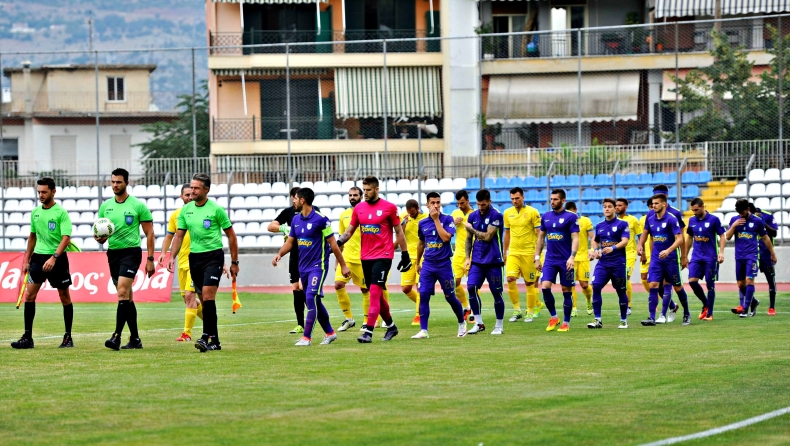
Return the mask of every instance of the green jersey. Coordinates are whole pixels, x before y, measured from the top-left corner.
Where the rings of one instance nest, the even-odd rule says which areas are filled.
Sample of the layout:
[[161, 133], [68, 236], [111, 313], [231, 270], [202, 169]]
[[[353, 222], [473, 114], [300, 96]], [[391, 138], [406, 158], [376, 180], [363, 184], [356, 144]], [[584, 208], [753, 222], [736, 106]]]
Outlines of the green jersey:
[[99, 210], [98, 218], [107, 218], [115, 225], [115, 232], [109, 239], [109, 244], [108, 248], [113, 250], [136, 247], [141, 248], [140, 223], [153, 221], [152, 215], [149, 209], [141, 202], [136, 198], [132, 196], [128, 196], [124, 202], [118, 203], [114, 197], [102, 203]]
[[231, 227], [232, 225], [224, 208], [209, 198], [203, 206], [198, 206], [194, 201], [185, 205], [178, 217], [177, 226], [178, 230], [187, 230], [191, 236], [190, 249], [191, 253], [202, 253], [212, 251], [223, 248], [222, 239], [222, 231]]
[[64, 236], [71, 236], [72, 232], [72, 223], [68, 214], [58, 203], [47, 209], [40, 205], [33, 210], [31, 214], [31, 234], [36, 234], [36, 242], [34, 250], [34, 254], [43, 254], [50, 255], [55, 253]]

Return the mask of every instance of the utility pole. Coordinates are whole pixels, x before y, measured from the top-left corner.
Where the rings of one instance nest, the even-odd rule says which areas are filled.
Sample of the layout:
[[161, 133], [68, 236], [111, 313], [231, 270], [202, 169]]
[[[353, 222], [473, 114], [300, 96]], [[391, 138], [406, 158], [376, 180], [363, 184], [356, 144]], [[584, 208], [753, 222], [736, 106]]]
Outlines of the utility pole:
[[93, 52], [93, 26], [92, 9], [89, 13], [88, 23], [89, 29], [88, 37], [89, 39], [89, 51]]

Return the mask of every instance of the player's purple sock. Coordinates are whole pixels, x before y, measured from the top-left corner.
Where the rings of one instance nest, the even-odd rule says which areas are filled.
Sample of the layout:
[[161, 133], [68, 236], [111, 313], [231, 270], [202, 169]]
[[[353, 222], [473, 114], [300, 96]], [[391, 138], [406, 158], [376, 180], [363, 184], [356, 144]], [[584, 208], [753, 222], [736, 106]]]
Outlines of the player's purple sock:
[[595, 319], [601, 319], [602, 297], [602, 289], [597, 286], [593, 287], [592, 303], [594, 314]]
[[505, 311], [505, 305], [501, 291], [492, 291], [494, 302], [494, 306], [496, 318], [497, 321], [503, 320]]
[[687, 294], [683, 288], [681, 286], [681, 290], [677, 291], [676, 293], [678, 296], [680, 303], [683, 308], [684, 314], [684, 316], [690, 316], [688, 300], [688, 298]]
[[430, 315], [430, 302], [431, 294], [426, 292], [424, 293], [420, 293], [419, 313], [420, 319], [420, 326], [421, 330], [428, 330], [428, 322]]
[[627, 320], [628, 304], [628, 298], [627, 293], [625, 287], [621, 288], [623, 289], [618, 289], [617, 292], [619, 300], [620, 314], [623, 321]]
[[[668, 308], [674, 311], [677, 306], [672, 298], [672, 291], [673, 289], [671, 284], [664, 283], [663, 288], [663, 299], [668, 299]], [[664, 309], [663, 313], [666, 314], [666, 309]]]
[[668, 310], [671, 299], [671, 293], [666, 293], [666, 290], [662, 295], [662, 307], [661, 314], [666, 317], [667, 310]]
[[573, 303], [572, 292], [563, 292], [564, 301], [563, 302], [564, 322], [569, 323], [571, 319], [571, 316], [573, 307]]
[[749, 285], [746, 285], [745, 289], [744, 306], [743, 304], [744, 311], [748, 312], [753, 299], [755, 288], [753, 284]]
[[[456, 297], [454, 289], [451, 289], [450, 292], [445, 294], [445, 298], [448, 303], [451, 307], [453, 311], [457, 318], [458, 323], [463, 323], [464, 319], [463, 320], [464, 311], [463, 307], [460, 301]], [[422, 295], [421, 297], [421, 303], [422, 301]], [[427, 328], [427, 322], [426, 325]]]
[[303, 337], [311, 339], [314, 326], [316, 318], [317, 312], [315, 300], [316, 300], [316, 296], [312, 294], [308, 294], [306, 297], [306, 305], [308, 310], [306, 314], [304, 330]]
[[659, 295], [659, 288], [650, 288], [649, 299], [649, 307], [650, 319], [655, 320], [656, 310], [658, 305]]
[[472, 312], [475, 317], [476, 324], [482, 324], [481, 319], [477, 316], [481, 316], [481, 301], [479, 296], [478, 291], [476, 286], [468, 286], [469, 299]]
[[739, 287], [739, 303], [741, 307], [744, 307], [745, 299], [745, 287]]
[[552, 317], [556, 317], [555, 299], [552, 293], [551, 288], [543, 288], [542, 292], [544, 299], [544, 303], [551, 316]]
[[707, 302], [706, 306], [707, 310], [707, 315], [712, 317], [713, 312], [716, 294], [715, 290], [715, 286], [713, 282], [708, 282], [707, 285], [708, 292], [707, 297]]
[[333, 333], [334, 329], [332, 328], [328, 312], [322, 301], [322, 296], [317, 296], [316, 300], [317, 314], [317, 318], [324, 332], [327, 334]]
[[707, 298], [699, 282], [700, 281], [689, 281], [689, 285], [697, 298], [702, 302], [703, 306], [707, 307]]

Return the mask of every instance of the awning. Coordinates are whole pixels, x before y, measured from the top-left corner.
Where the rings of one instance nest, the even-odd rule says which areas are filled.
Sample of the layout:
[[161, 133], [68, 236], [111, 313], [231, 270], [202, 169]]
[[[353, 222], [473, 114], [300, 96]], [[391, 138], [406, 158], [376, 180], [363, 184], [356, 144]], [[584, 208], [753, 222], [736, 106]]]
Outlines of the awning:
[[[675, 70], [665, 70], [663, 74], [661, 101], [676, 101], [676, 94], [674, 90], [676, 89], [676, 84], [674, 80], [675, 76]], [[752, 75], [749, 80], [758, 83], [762, 82], [762, 73], [770, 68], [766, 66], [756, 66], [752, 68]], [[680, 69], [678, 72], [678, 77], [683, 80], [691, 69]], [[732, 94], [729, 92], [725, 92], [722, 98], [726, 100], [732, 99]], [[702, 94], [710, 94], [710, 89], [706, 92], [701, 90], [697, 90], [697, 93]], [[681, 101], [684, 99], [681, 95]]]
[[[271, 69], [260, 69], [262, 68], [248, 69], [233, 68], [231, 69], [212, 69], [212, 73], [216, 76], [240, 76], [242, 71], [244, 71], [245, 76], [286, 76], [286, 70], [281, 68]], [[330, 70], [325, 68], [293, 68], [289, 70], [292, 76], [307, 75], [324, 75], [329, 74]]]
[[[387, 117], [433, 117], [442, 115], [440, 71], [438, 67], [393, 67], [387, 69], [388, 89]], [[383, 116], [384, 104], [383, 94], [384, 86], [382, 68], [336, 68], [335, 73], [335, 96], [337, 117], [341, 119], [352, 118], [377, 118]]]
[[[214, 3], [236, 3], [259, 4], [313, 4], [317, 1], [313, 0], [213, 0]], [[329, 0], [318, 0], [322, 3], [327, 3]]]
[[[715, 0], [656, 0], [655, 15], [656, 18], [668, 17], [711, 16], [715, 15]], [[786, 12], [790, 11], [790, 0], [721, 0], [722, 15], [735, 15], [755, 13], [767, 13]]]
[[[579, 100], [577, 87], [578, 81], [576, 74], [552, 74], [548, 75], [492, 76], [489, 85], [486, 122], [491, 123], [578, 123], [578, 114]], [[581, 114], [581, 122], [637, 120], [637, 112], [640, 80], [638, 72], [607, 73], [586, 73], [582, 75]]]

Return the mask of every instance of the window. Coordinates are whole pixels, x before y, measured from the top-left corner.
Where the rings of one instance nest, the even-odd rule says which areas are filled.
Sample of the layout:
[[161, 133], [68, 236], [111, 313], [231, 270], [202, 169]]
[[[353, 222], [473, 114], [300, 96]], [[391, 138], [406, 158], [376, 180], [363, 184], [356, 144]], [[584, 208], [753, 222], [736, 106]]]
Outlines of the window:
[[122, 77], [108, 77], [107, 80], [108, 83], [107, 88], [107, 100], [111, 102], [122, 102], [126, 100], [125, 95], [125, 87], [124, 83], [125, 79]]

